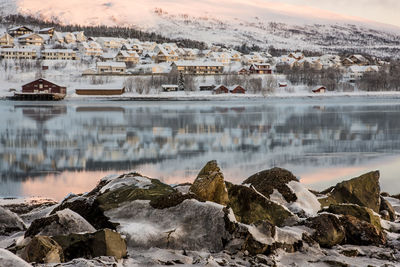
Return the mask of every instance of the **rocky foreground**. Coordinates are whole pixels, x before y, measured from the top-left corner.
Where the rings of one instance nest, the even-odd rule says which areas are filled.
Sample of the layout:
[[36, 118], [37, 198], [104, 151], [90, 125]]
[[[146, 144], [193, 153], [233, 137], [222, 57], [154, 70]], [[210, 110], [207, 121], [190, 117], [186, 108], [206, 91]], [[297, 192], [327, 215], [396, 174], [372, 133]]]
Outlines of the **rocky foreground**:
[[200, 172], [194, 183], [172, 186], [136, 173], [106, 177], [91, 191], [82, 195], [70, 195], [58, 204], [49, 200], [30, 203], [3, 200], [0, 209], [0, 266], [143, 266], [166, 265], [253, 266], [400, 266], [400, 224], [398, 220], [400, 209], [400, 198], [380, 192], [379, 172], [375, 171], [341, 183], [322, 192], [311, 191], [304, 187], [293, 174], [286, 170], [277, 168], [260, 172], [248, 178], [240, 186], [225, 181], [222, 172], [215, 161], [210, 161]]

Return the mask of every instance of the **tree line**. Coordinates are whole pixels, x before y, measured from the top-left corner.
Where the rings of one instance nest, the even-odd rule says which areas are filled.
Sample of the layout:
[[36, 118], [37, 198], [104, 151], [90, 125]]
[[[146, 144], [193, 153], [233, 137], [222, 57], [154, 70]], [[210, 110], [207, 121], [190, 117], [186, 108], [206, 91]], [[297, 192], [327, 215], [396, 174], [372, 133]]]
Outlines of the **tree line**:
[[66, 32], [84, 31], [86, 36], [99, 37], [101, 36], [106, 37], [135, 38], [144, 41], [152, 41], [160, 43], [172, 42], [177, 43], [178, 47], [197, 48], [201, 50], [207, 49], [206, 43], [185, 38], [178, 38], [176, 39], [163, 36], [154, 32], [146, 32], [129, 27], [111, 26], [100, 25], [96, 26], [68, 25], [63, 25], [59, 22], [54, 20], [52, 21], [47, 21], [36, 18], [32, 16], [25, 16], [19, 14], [15, 15], [0, 16], [0, 23], [8, 26], [15, 25], [30, 25], [42, 28], [54, 27], [57, 31]]

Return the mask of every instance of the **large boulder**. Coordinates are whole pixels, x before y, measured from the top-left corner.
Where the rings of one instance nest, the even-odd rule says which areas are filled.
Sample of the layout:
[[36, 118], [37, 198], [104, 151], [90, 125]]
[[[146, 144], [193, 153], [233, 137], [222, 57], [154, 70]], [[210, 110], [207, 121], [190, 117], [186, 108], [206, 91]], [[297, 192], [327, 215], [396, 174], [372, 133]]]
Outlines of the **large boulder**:
[[69, 209], [75, 212], [81, 216], [88, 221], [91, 225], [97, 229], [101, 229], [106, 228], [115, 229], [115, 225], [109, 222], [109, 218], [104, 215], [104, 211], [99, 207], [99, 203], [96, 201], [95, 196], [84, 197], [82, 196], [74, 196], [70, 198], [63, 201], [56, 207], [53, 210], [50, 214], [54, 214], [59, 211]]
[[341, 204], [337, 205], [333, 204], [328, 207], [328, 208], [323, 210], [325, 211], [336, 214], [343, 215], [351, 215], [359, 219], [367, 222], [370, 223], [375, 226], [379, 229], [381, 229], [381, 226], [380, 217], [374, 214], [374, 213], [371, 209], [357, 205], [353, 204]]
[[272, 169], [259, 172], [251, 176], [242, 183], [246, 185], [248, 184], [252, 186], [259, 192], [268, 198], [274, 193], [274, 190], [277, 190], [284, 198], [288, 202], [293, 202], [297, 200], [297, 196], [287, 185], [289, 182], [294, 181], [298, 182], [298, 179], [289, 171], [284, 169], [278, 168], [272, 168]]
[[369, 223], [350, 215], [345, 215], [340, 218], [342, 224], [345, 229], [346, 235], [346, 244], [366, 246], [375, 245], [373, 246], [385, 245], [387, 242], [384, 232], [379, 229], [373, 225]]
[[303, 237], [308, 236], [312, 230], [303, 226], [292, 226], [278, 227], [266, 221], [258, 221], [250, 225], [239, 223], [233, 218], [233, 211], [230, 209], [226, 209], [226, 227], [231, 235], [231, 237], [225, 245], [225, 251], [227, 251], [231, 254], [243, 253], [244, 252], [253, 255], [265, 254], [266, 255], [270, 254], [279, 249], [289, 253], [295, 252], [302, 248], [304, 243]]
[[229, 239], [229, 234], [225, 227], [225, 219], [224, 206], [210, 202], [203, 202], [193, 199], [187, 199], [175, 206], [164, 208], [153, 208], [149, 200], [138, 200], [126, 203], [117, 208], [111, 209], [105, 212], [105, 215], [109, 217], [111, 221], [118, 224], [117, 230], [127, 237], [127, 243], [129, 247], [134, 248], [147, 249], [153, 247], [175, 249], [184, 249], [190, 251], [205, 250], [213, 252], [220, 252], [224, 247], [224, 240]]
[[63, 209], [70, 209], [82, 216], [97, 229], [101, 229], [105, 228], [116, 229], [116, 225], [110, 222], [108, 217], [104, 215], [104, 211], [115, 208], [124, 203], [136, 200], [153, 200], [157, 204], [159, 203], [158, 199], [177, 192], [170, 186], [163, 183], [158, 180], [145, 177], [135, 172], [117, 176], [108, 176], [102, 179], [96, 187], [90, 192], [81, 196], [72, 196], [66, 199], [52, 211], [52, 214]]
[[312, 238], [319, 243], [321, 247], [330, 248], [343, 242], [345, 238], [345, 230], [341, 224], [340, 220], [334, 215], [328, 214], [322, 214], [316, 217], [310, 218], [305, 222], [305, 225], [315, 230], [314, 234], [313, 234]]
[[61, 235], [51, 237], [61, 246], [66, 262], [76, 258], [86, 258], [90, 259], [95, 257], [106, 256], [114, 256], [117, 260], [127, 256], [127, 248], [125, 239], [122, 238], [120, 234], [112, 230], [108, 229], [104, 229], [93, 233]]
[[381, 197], [380, 212], [381, 215], [385, 214], [386, 215], [382, 216], [383, 219], [388, 220], [394, 222], [396, 219], [396, 213], [394, 208], [390, 203], [390, 202], [383, 197]]
[[31, 237], [37, 235], [53, 236], [58, 235], [64, 235], [72, 233], [93, 232], [97, 230], [86, 221], [83, 217], [76, 213], [68, 209], [64, 209], [46, 217], [34, 220], [31, 225], [25, 233], [25, 237]]
[[380, 209], [380, 191], [379, 178], [380, 176], [379, 171], [375, 171], [360, 176], [356, 178], [346, 181], [339, 183], [335, 186], [326, 190], [322, 193], [326, 194], [326, 198], [321, 198], [319, 199], [323, 207], [324, 206], [328, 206], [331, 204], [350, 203], [359, 205], [367, 207], [378, 213]]
[[306, 217], [315, 216], [320, 209], [321, 206], [316, 196], [311, 192], [302, 184], [298, 180], [292, 173], [284, 169], [278, 168], [275, 168], [260, 172], [252, 176], [243, 182], [243, 184], [248, 185], [255, 190], [269, 199], [286, 207], [292, 212], [301, 217]]
[[11, 252], [5, 249], [0, 248], [0, 266], [9, 267], [32, 267], [32, 265], [31, 265], [22, 259]]
[[288, 209], [281, 205], [268, 199], [251, 188], [241, 185], [234, 185], [226, 182], [228, 189], [230, 202], [228, 206], [232, 209], [237, 221], [247, 224], [251, 224], [260, 221], [265, 220], [274, 225], [280, 226], [284, 225], [295, 218], [291, 212]]
[[8, 235], [14, 232], [18, 231], [22, 231], [26, 229], [26, 227], [23, 221], [14, 213], [2, 207], [0, 207], [0, 235]]
[[59, 244], [51, 238], [47, 236], [35, 236], [26, 246], [23, 251], [21, 256], [24, 260], [28, 262], [43, 263], [59, 263], [64, 262], [64, 258], [63, 251]]
[[155, 200], [163, 196], [177, 192], [172, 187], [156, 179], [152, 179], [140, 175], [136, 173], [121, 176], [115, 179], [110, 180], [106, 185], [101, 188], [99, 193], [96, 198], [100, 208], [105, 211], [115, 208], [124, 203], [139, 200]]
[[203, 168], [198, 175], [194, 182], [191, 186], [189, 191], [193, 193], [203, 199], [207, 201], [211, 201], [223, 205], [227, 205], [229, 201], [228, 194], [225, 184], [223, 175], [216, 161], [209, 161]]

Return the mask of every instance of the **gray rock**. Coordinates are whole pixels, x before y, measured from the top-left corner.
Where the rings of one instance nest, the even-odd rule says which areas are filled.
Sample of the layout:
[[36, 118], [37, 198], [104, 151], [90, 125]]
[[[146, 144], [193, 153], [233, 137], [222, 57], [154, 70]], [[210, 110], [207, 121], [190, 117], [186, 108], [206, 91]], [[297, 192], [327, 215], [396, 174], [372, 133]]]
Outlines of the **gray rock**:
[[152, 248], [150, 247], [177, 249], [194, 250], [207, 250], [213, 252], [218, 252], [222, 250], [224, 246], [223, 241], [229, 238], [229, 234], [225, 228], [225, 224], [223, 206], [212, 202], [202, 202], [192, 199], [187, 199], [180, 204], [169, 208], [161, 209], [156, 209], [151, 206], [149, 201], [139, 200], [127, 203], [119, 208], [108, 210], [105, 214], [109, 217], [112, 222], [120, 224], [118, 231], [127, 236], [128, 247], [137, 248]]
[[64, 235], [73, 233], [92, 232], [97, 230], [91, 225], [82, 217], [78, 214], [68, 209], [63, 210], [59, 211], [52, 215], [42, 218], [33, 221], [31, 225], [25, 233], [25, 237], [31, 237], [37, 235], [53, 236], [58, 235]]
[[11, 233], [18, 231], [22, 231], [26, 229], [26, 227], [24, 223], [19, 216], [12, 212], [2, 207], [0, 207], [0, 235], [8, 235]]
[[9, 267], [32, 267], [32, 265], [31, 265], [25, 261], [9, 251], [4, 249], [0, 248], [0, 266]]

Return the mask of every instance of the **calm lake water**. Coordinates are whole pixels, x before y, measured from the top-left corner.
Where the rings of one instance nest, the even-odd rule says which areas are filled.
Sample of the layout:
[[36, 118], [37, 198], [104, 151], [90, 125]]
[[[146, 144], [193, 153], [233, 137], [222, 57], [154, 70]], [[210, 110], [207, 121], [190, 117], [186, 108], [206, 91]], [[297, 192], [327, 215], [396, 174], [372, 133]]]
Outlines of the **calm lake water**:
[[309, 187], [318, 190], [323, 189], [340, 181], [376, 169], [381, 170], [381, 188], [390, 193], [400, 193], [400, 99], [344, 98], [320, 99], [285, 99], [211, 102], [155, 102], [67, 101], [54, 103], [0, 101], [0, 197], [41, 196], [62, 199], [66, 194], [86, 192], [96, 185], [99, 179], [108, 174], [136, 171], [172, 184], [194, 181], [197, 173], [207, 161], [216, 159], [222, 168], [226, 180], [239, 183], [255, 172], [277, 166], [289, 169]]

